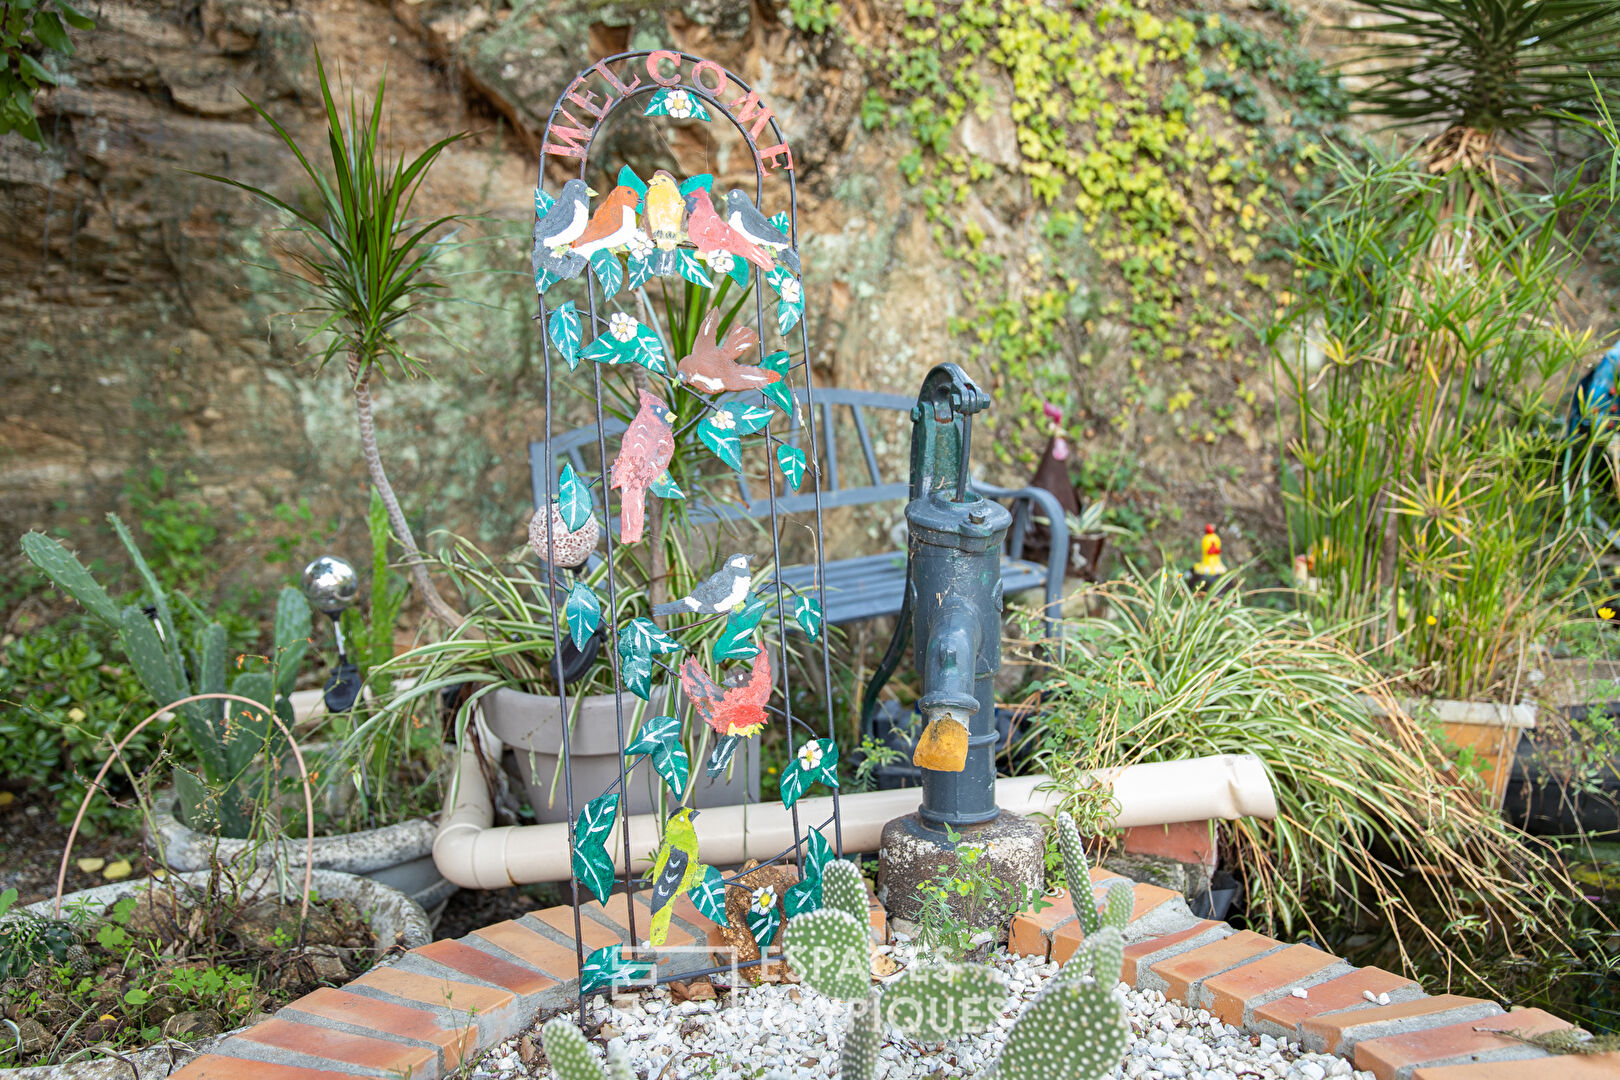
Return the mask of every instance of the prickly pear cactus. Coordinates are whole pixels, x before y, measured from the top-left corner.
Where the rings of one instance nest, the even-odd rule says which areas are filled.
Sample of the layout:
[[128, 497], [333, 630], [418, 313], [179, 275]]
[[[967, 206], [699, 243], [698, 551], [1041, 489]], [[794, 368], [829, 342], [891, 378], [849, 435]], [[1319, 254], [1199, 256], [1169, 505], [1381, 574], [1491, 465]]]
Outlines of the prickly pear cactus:
[[873, 1080], [876, 1074], [879, 1054], [882, 1044], [882, 1013], [879, 994], [872, 993], [854, 1009], [840, 1052], [840, 1080]]
[[1101, 925], [1123, 932], [1129, 922], [1135, 903], [1134, 889], [1129, 881], [1111, 881], [1106, 889], [1100, 919]]
[[833, 860], [824, 867], [822, 879], [822, 908], [843, 911], [862, 924], [868, 924], [868, 901], [864, 883], [858, 866], [847, 860]]
[[885, 985], [881, 1001], [883, 1020], [919, 1042], [936, 1042], [991, 1030], [1001, 1015], [1007, 1000], [1007, 988], [998, 973], [988, 966], [948, 964], [931, 964], [910, 968]]
[[1065, 871], [1065, 876], [1075, 911], [1084, 934], [1088, 936], [1100, 927], [1101, 921], [1091, 894], [1089, 868], [1082, 841], [1072, 816], [1064, 811], [1058, 815], [1056, 832]]
[[1010, 1032], [1004, 1049], [990, 1075], [999, 1080], [1097, 1080], [1109, 1074], [1125, 1055], [1130, 1030], [1124, 1004], [1113, 992], [1113, 983], [1088, 978], [1059, 976], [1048, 983], [1026, 1008]]
[[1085, 974], [1093, 977], [1106, 987], [1112, 987], [1118, 982], [1122, 971], [1125, 942], [1119, 930], [1111, 926], [1106, 926], [1095, 933], [1087, 936], [1062, 968], [1061, 978], [1076, 978]]
[[846, 1001], [862, 1000], [869, 991], [871, 974], [871, 947], [869, 926], [863, 917], [859, 922], [843, 911], [824, 908], [797, 917], [789, 922], [784, 942], [784, 951], [789, 964], [807, 986], [827, 996]]
[[605, 1073], [593, 1054], [584, 1035], [572, 1021], [561, 1016], [546, 1023], [542, 1029], [542, 1045], [547, 1058], [558, 1080], [604, 1080]]

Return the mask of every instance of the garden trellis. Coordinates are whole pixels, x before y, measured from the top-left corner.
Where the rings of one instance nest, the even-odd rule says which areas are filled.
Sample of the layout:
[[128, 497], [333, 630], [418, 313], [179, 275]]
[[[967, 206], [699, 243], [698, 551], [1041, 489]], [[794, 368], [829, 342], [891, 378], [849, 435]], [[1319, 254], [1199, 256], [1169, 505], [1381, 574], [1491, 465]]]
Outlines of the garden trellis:
[[[692, 769], [723, 773], [739, 743], [779, 724], [788, 742], [780, 796], [791, 817], [794, 843], [761, 863], [797, 862], [799, 879], [783, 896], [751, 894], [746, 922], [763, 958], [788, 917], [819, 906], [820, 869], [841, 851], [836, 744], [825, 611], [817, 416], [798, 249], [797, 194], [791, 151], [772, 112], [749, 85], [714, 62], [668, 49], [619, 53], [582, 70], [559, 98], [545, 126], [535, 196], [534, 265], [545, 376], [545, 491], [533, 532], [559, 643], [558, 676], [588, 654], [594, 637], [612, 672], [619, 776], [602, 792], [576, 790], [570, 740], [564, 737], [562, 779], [572, 850], [572, 898], [580, 997], [648, 977], [635, 903], [625, 903], [629, 940], [584, 953], [580, 905], [639, 890], [630, 841], [628, 775], [645, 761], [677, 802], [652, 871], [653, 945], [679, 894], [717, 924], [727, 923], [725, 895], [742, 877], [705, 864], [684, 804], [693, 797]], [[750, 526], [746, 515], [711, 512], [703, 518], [723, 536], [687, 594], [652, 614], [672, 613], [665, 628], [646, 615], [621, 619], [626, 554], [644, 542], [647, 513], [686, 496], [669, 471], [678, 440], [695, 436], [752, 502], [747, 467], [762, 462], [771, 563], [756, 585], [763, 559], [726, 555], [725, 533]], [[605, 194], [590, 191], [591, 153], [608, 118], [630, 105], [655, 123], [731, 123], [753, 157], [754, 191], [719, 191], [714, 175], [642, 174], [623, 164]], [[601, 471], [590, 476], [555, 458], [555, 377], [589, 381]], [[814, 531], [814, 585], [795, 589], [781, 579], [783, 536], [790, 506], [810, 512]], [[818, 647], [824, 735], [795, 706], [789, 635]], [[566, 583], [569, 541], [601, 529], [607, 571], [598, 594], [579, 572]], [[635, 404], [612, 454], [603, 388], [616, 378]], [[673, 281], [688, 300], [660, 326], [646, 289]], [[823, 822], [800, 822], [799, 797], [818, 785], [830, 791], [832, 812]], [[691, 726], [707, 723], [697, 761], [687, 752], [676, 686], [691, 705]], [[670, 707], [628, 729], [625, 695]], [[548, 193], [547, 164], [555, 158], [573, 174]], [[723, 620], [723, 632], [704, 650], [697, 630]], [[623, 849], [622, 872], [606, 849], [616, 829]], [[670, 401], [696, 403], [697, 416], [671, 415]], [[557, 678], [561, 712], [569, 715], [567, 678]], [[674, 348], [677, 319], [690, 345]]]

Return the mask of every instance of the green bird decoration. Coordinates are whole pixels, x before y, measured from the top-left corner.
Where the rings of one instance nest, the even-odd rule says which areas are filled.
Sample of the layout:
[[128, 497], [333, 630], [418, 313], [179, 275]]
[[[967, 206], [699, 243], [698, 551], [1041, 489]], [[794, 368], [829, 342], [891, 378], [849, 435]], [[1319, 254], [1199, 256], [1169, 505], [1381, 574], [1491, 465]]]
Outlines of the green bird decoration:
[[652, 915], [647, 941], [650, 946], [659, 947], [666, 941], [675, 900], [702, 879], [704, 868], [698, 859], [698, 844], [693, 822], [700, 812], [690, 808], [682, 808], [671, 815], [666, 824], [662, 843], [654, 861], [653, 872], [654, 883], [650, 904]]

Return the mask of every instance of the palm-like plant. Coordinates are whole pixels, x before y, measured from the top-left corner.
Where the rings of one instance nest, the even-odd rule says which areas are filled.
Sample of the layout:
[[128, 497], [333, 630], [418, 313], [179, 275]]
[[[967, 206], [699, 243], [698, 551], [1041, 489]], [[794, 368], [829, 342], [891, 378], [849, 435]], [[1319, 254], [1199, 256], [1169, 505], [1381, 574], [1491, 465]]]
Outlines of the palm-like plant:
[[1610, 0], [1359, 0], [1358, 6], [1384, 17], [1383, 21], [1356, 29], [1358, 35], [1372, 35], [1374, 43], [1361, 59], [1372, 61], [1370, 84], [1355, 93], [1362, 111], [1405, 125], [1449, 121], [1449, 127], [1493, 136], [1518, 131], [1567, 111], [1589, 111], [1592, 101], [1592, 81], [1620, 78], [1620, 13]]
[[463, 619], [438, 593], [384, 469], [378, 450], [370, 382], [377, 374], [415, 374], [422, 365], [403, 345], [398, 334], [409, 320], [423, 320], [423, 305], [441, 285], [427, 275], [440, 247], [431, 238], [454, 214], [422, 222], [410, 218], [411, 206], [431, 165], [445, 148], [465, 136], [459, 133], [435, 142], [407, 164], [403, 154], [392, 160], [380, 137], [386, 79], [380, 81], [368, 116], [351, 95], [346, 118], [337, 107], [318, 52], [316, 63], [326, 116], [331, 174], [318, 167], [286, 129], [250, 98], [243, 98], [294, 155], [315, 188], [317, 209], [304, 210], [258, 187], [231, 178], [201, 173], [196, 174], [241, 189], [289, 215], [301, 242], [289, 252], [301, 272], [292, 274], [312, 296], [309, 308], [322, 319], [309, 338], [325, 337], [320, 367], [342, 354], [353, 386], [363, 453], [371, 480], [386, 509], [390, 526], [405, 550], [411, 579], [433, 616], [452, 627]]

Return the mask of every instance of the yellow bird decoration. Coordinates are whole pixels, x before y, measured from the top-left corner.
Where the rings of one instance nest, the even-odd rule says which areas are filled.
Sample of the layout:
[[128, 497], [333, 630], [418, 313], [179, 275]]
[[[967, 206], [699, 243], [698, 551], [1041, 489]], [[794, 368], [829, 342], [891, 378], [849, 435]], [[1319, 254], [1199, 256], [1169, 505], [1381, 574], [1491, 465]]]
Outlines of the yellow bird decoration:
[[674, 177], [666, 170], [657, 170], [648, 184], [644, 202], [644, 228], [658, 249], [673, 251], [684, 237], [685, 203]]

